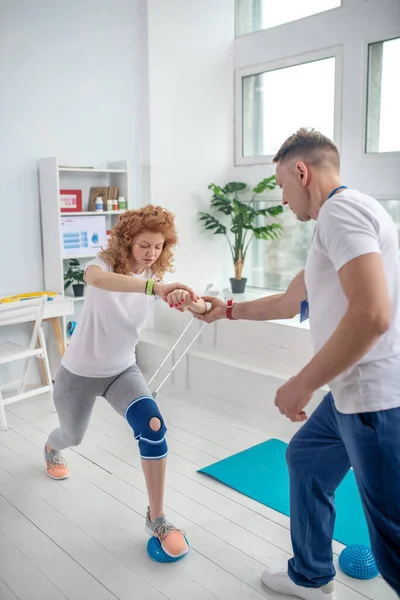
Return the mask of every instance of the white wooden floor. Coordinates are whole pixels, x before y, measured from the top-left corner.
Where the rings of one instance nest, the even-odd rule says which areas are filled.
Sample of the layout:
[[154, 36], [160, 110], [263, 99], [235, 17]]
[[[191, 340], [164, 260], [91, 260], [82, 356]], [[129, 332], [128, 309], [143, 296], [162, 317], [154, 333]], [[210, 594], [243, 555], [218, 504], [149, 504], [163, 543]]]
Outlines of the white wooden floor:
[[[69, 480], [57, 483], [48, 478], [44, 470], [43, 447], [47, 435], [57, 424], [56, 414], [50, 412], [46, 398], [38, 397], [14, 404], [8, 409], [9, 430], [0, 433], [0, 600], [132, 600], [136, 598], [147, 600], [209, 600], [213, 599], [238, 600], [285, 599], [263, 587], [259, 578], [264, 565], [288, 560], [291, 549], [287, 518], [196, 472], [199, 468], [273, 436], [278, 437], [264, 417], [219, 402], [218, 409], [200, 407], [177, 397], [167, 399], [160, 394], [159, 403], [168, 425], [170, 454], [165, 502], [168, 516], [178, 526], [186, 530], [191, 546], [189, 556], [175, 565], [162, 565], [153, 562], [147, 557], [144, 518], [147, 502], [137, 449], [128, 425], [102, 400], [98, 401], [86, 439], [80, 447], [65, 452], [71, 472]], [[394, 600], [395, 596], [380, 577], [368, 583], [349, 579], [338, 570], [338, 600]], [[342, 546], [335, 544], [336, 553]]]

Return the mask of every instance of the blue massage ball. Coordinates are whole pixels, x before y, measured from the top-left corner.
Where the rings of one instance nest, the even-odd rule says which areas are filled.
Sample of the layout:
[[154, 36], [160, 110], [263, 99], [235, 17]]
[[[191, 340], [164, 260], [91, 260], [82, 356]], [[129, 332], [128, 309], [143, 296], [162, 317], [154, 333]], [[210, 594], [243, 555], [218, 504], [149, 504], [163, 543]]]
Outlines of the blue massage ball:
[[370, 548], [366, 546], [355, 544], [347, 547], [342, 551], [339, 557], [339, 565], [344, 573], [351, 577], [359, 579], [371, 579], [376, 577], [379, 573], [374, 557]]
[[[147, 550], [150, 557], [153, 560], [160, 563], [171, 563], [176, 562], [180, 560], [186, 556], [186, 554], [180, 557], [172, 557], [165, 553], [161, 545], [160, 540], [155, 536], [151, 536], [147, 544]], [[188, 540], [185, 538], [187, 544], [189, 548]]]

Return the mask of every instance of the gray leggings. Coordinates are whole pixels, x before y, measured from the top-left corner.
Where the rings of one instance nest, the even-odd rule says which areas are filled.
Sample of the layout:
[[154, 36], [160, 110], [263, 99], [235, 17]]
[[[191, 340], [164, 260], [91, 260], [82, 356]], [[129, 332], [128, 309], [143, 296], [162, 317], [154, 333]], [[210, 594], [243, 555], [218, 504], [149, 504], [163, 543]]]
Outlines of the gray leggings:
[[138, 366], [134, 364], [122, 373], [111, 377], [99, 378], [82, 377], [73, 374], [61, 366], [57, 374], [54, 387], [54, 402], [61, 427], [56, 429], [50, 434], [48, 442], [51, 447], [57, 450], [79, 445], [82, 441], [89, 424], [96, 397], [104, 397], [109, 403], [121, 416], [125, 417], [125, 412], [135, 399], [142, 397], [152, 397], [151, 393]]

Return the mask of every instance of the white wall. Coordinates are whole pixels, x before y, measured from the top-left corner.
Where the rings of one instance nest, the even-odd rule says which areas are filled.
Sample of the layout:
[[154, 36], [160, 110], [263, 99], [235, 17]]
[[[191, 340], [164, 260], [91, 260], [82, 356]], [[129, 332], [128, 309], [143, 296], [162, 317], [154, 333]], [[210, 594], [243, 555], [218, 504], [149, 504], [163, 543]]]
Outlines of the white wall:
[[42, 288], [40, 217], [36, 169], [38, 157], [57, 155], [62, 164], [96, 165], [108, 160], [126, 158], [130, 161], [135, 202], [142, 205], [149, 200], [149, 174], [147, 60], [147, 23], [146, 4], [144, 0], [34, 0], [0, 0], [0, 171], [2, 215], [0, 263], [0, 295], [31, 291]]
[[[339, 45], [343, 45], [343, 82], [341, 137], [342, 179], [347, 185], [383, 198], [400, 198], [400, 154], [364, 155], [364, 137], [366, 82], [366, 49], [369, 42], [378, 41], [394, 35], [400, 35], [400, 0], [343, 0], [341, 8], [260, 32], [238, 38], [235, 42], [235, 68], [239, 69], [248, 66], [275, 61], [287, 56], [294, 56], [322, 48]], [[268, 165], [233, 168], [233, 174], [237, 177], [256, 182], [268, 173], [273, 172], [273, 167]], [[296, 93], [301, 93], [301, 90], [294, 90], [294, 102]]]
[[208, 210], [210, 197], [207, 185], [212, 182], [223, 185], [229, 181], [227, 177], [233, 163], [233, 55], [234, 33], [234, 0], [148, 0], [149, 50], [151, 181], [152, 201], [163, 205], [175, 212], [179, 229], [180, 243], [176, 253], [176, 270], [175, 277], [193, 284], [200, 291], [210, 280], [217, 285], [226, 284], [234, 270], [229, 261], [225, 239], [206, 236], [197, 216], [198, 210]]
[[223, 184], [228, 181], [239, 180], [254, 184], [274, 171], [274, 165], [239, 167], [234, 166], [234, 117], [233, 84], [235, 69], [277, 60], [330, 46], [343, 45], [343, 76], [341, 142], [343, 180], [346, 184], [382, 198], [400, 197], [400, 155], [364, 155], [364, 140], [367, 43], [400, 33], [400, 3], [396, 0], [343, 0], [342, 8], [277, 27], [234, 39], [234, 0], [186, 0], [148, 0], [150, 87], [151, 165], [152, 201], [162, 203], [176, 212], [181, 244], [177, 251], [176, 277], [194, 282], [198, 289], [209, 280], [216, 280], [218, 285], [227, 286], [232, 267], [223, 238], [211, 238], [205, 234], [197, 220], [197, 212], [209, 206], [208, 183], [212, 181]]
[[[149, 199], [148, 65], [147, 60], [147, 9], [145, 0], [17, 0], [0, 0], [0, 168], [1, 210], [0, 263], [0, 296], [37, 290], [43, 288], [40, 218], [37, 177], [37, 161], [39, 157], [57, 155], [61, 164], [95, 165], [114, 159], [129, 158], [132, 188], [136, 204], [145, 204]], [[31, 326], [20, 326], [11, 332], [5, 328], [0, 329], [0, 340], [11, 334], [14, 341], [24, 343], [31, 331]], [[9, 368], [3, 367], [0, 376], [2, 380], [18, 379], [22, 363]]]

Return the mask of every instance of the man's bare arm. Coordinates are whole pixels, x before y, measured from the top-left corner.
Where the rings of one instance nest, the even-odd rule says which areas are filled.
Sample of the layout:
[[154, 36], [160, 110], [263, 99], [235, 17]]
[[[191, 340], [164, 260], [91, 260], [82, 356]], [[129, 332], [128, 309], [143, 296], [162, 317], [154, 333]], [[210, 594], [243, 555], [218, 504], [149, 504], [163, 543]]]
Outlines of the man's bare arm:
[[[244, 302], [235, 304], [232, 311], [232, 315], [234, 319], [238, 319], [258, 321], [289, 319], [297, 315], [300, 311], [300, 305], [302, 301], [306, 299], [306, 290], [304, 278], [304, 271], [301, 271], [292, 281], [285, 293], [276, 294], [248, 302]], [[211, 323], [217, 320], [226, 318], [227, 304], [219, 298], [213, 297], [203, 296], [203, 300], [212, 306], [205, 314], [198, 314], [191, 310], [192, 314], [198, 319], [206, 322]]]
[[300, 311], [300, 305], [302, 301], [306, 299], [306, 290], [304, 278], [304, 269], [292, 280], [285, 293], [280, 294], [276, 294], [252, 301], [239, 303], [235, 304], [232, 311], [232, 315], [234, 319], [263, 321], [268, 320], [289, 319], [295, 317]]

